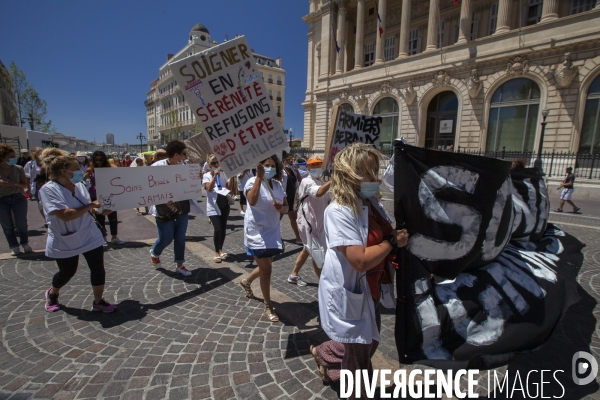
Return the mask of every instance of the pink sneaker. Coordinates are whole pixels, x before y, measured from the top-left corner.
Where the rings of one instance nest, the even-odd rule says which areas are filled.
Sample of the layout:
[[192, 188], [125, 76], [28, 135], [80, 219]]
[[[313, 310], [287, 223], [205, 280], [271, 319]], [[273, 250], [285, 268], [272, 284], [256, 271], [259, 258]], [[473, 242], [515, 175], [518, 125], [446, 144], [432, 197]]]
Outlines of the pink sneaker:
[[107, 302], [103, 299], [98, 303], [94, 302], [93, 300], [92, 311], [100, 311], [106, 313], [111, 313], [115, 311], [116, 311], [117, 307]]
[[45, 293], [45, 307], [46, 311], [51, 312], [55, 312], [59, 310], [60, 309], [60, 305], [58, 301], [58, 294], [51, 294], [50, 291], [52, 289], [48, 289]]

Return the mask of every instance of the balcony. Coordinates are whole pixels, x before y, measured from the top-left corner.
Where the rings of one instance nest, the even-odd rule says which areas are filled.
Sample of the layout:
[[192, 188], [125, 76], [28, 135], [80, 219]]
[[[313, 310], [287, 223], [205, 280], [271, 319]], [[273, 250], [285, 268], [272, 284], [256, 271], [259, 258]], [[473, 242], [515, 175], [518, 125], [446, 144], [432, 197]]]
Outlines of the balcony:
[[282, 99], [279, 95], [278, 97], [276, 97], [277, 102], [278, 101], [282, 101]]
[[273, 83], [273, 79], [271, 78], [270, 78], [266, 81], [268, 81], [268, 83], [272, 84]]
[[282, 81], [277, 81], [277, 85], [281, 85], [280, 86], [282, 85]]

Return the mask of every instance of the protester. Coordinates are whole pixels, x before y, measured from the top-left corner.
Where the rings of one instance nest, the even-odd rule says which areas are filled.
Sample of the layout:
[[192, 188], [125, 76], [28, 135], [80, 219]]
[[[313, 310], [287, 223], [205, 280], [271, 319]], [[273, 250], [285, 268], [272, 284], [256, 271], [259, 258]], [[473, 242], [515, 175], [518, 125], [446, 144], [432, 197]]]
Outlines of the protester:
[[297, 258], [293, 270], [287, 279], [288, 283], [296, 284], [299, 286], [306, 286], [306, 282], [303, 281], [298, 274], [300, 270], [306, 261], [309, 254], [312, 258], [312, 264], [317, 278], [320, 278], [322, 268], [327, 247], [323, 222], [325, 210], [331, 198], [329, 191], [331, 180], [326, 183], [320, 179], [323, 173], [322, 166], [323, 161], [321, 157], [315, 156], [309, 159], [307, 164], [309, 175], [302, 180], [298, 192], [298, 196], [300, 199], [300, 206], [297, 215], [297, 219], [298, 229], [304, 246]]
[[[40, 190], [50, 179], [47, 172], [50, 168], [50, 164], [53, 159], [59, 156], [66, 156], [67, 153], [57, 148], [51, 147], [43, 150], [40, 157], [42, 161], [42, 166], [38, 174], [35, 178], [34, 181], [37, 187], [37, 194]], [[44, 228], [48, 228], [48, 226], [44, 212], [43, 206], [38, 195], [37, 199], [38, 203], [38, 209], [44, 218]]]
[[210, 170], [204, 174], [202, 182], [206, 191], [207, 200], [206, 201], [206, 214], [210, 220], [214, 230], [213, 239], [215, 250], [214, 262], [218, 263], [227, 258], [227, 253], [223, 252], [222, 248], [225, 240], [227, 220], [231, 210], [228, 196], [233, 182], [229, 182], [227, 177], [224, 172], [220, 169], [219, 162], [214, 154], [208, 154], [206, 163], [210, 166]]
[[[28, 205], [25, 195], [25, 191], [27, 187], [27, 182], [23, 168], [17, 164], [17, 159], [16, 154], [13, 148], [6, 144], [0, 144], [0, 223], [9, 246], [11, 250], [11, 255], [15, 256], [21, 253], [19, 245], [22, 246], [25, 253], [31, 252], [32, 248], [28, 244], [28, 238], [27, 215]], [[15, 232], [15, 225], [19, 235], [18, 241]]]
[[21, 149], [20, 151], [20, 155], [17, 159], [16, 164], [24, 168], [26, 164], [32, 160], [30, 153], [28, 149]]
[[[408, 239], [407, 230], [394, 231], [381, 203], [377, 200], [380, 196], [378, 173], [382, 155], [371, 146], [355, 143], [336, 154], [330, 189], [332, 202], [325, 210], [325, 231], [327, 242], [327, 249], [318, 291], [321, 326], [331, 340], [317, 347], [311, 346], [310, 350], [317, 363], [318, 372], [323, 381], [339, 379], [340, 369], [354, 370], [367, 370], [372, 378], [371, 358], [380, 342], [380, 312], [378, 306], [381, 297], [380, 286], [382, 278], [388, 269], [389, 256], [394, 248], [405, 246]], [[361, 393], [365, 393], [363, 379]]]
[[238, 187], [239, 195], [240, 209], [240, 213], [242, 216], [245, 215], [245, 208], [247, 204], [247, 200], [244, 194], [244, 188], [247, 182], [250, 178], [254, 176], [254, 170], [247, 169], [241, 172], [238, 176]]
[[287, 214], [290, 221], [290, 224], [295, 235], [295, 240], [297, 244], [302, 244], [302, 240], [299, 233], [296, 220], [298, 215], [294, 209], [295, 200], [298, 186], [303, 179], [298, 170], [297, 166], [294, 166], [294, 159], [292, 155], [285, 152], [283, 154], [283, 161], [284, 189], [286, 193], [287, 201], [289, 206], [289, 210]]
[[244, 188], [244, 192], [248, 202], [248, 206], [244, 220], [244, 243], [248, 254], [253, 256], [258, 266], [244, 279], [240, 283], [249, 299], [254, 297], [250, 284], [256, 279], [260, 277], [260, 285], [263, 296], [265, 307], [264, 313], [271, 322], [278, 322], [279, 318], [275, 313], [271, 304], [270, 293], [270, 284], [273, 256], [282, 253], [284, 249], [280, 231], [280, 215], [288, 212], [288, 206], [283, 187], [279, 180], [281, 176], [281, 167], [275, 154], [257, 165], [256, 171], [256, 177], [251, 177]]
[[158, 161], [164, 160], [167, 158], [167, 154], [165, 149], [158, 149], [155, 153], [153, 159], [152, 165]]
[[87, 156], [86, 152], [82, 151], [78, 151], [76, 154], [77, 160], [82, 171], [85, 175], [86, 170], [90, 167], [90, 161], [88, 157]]
[[116, 152], [114, 152], [111, 154], [112, 158], [110, 162], [111, 166], [118, 167], [122, 167], [123, 165], [122, 160], [118, 157], [118, 153]]
[[298, 171], [302, 179], [306, 178], [309, 174], [307, 167], [307, 163], [305, 158], [298, 158], [295, 163], [295, 165], [298, 169]]
[[25, 165], [23, 169], [26, 177], [27, 187], [25, 191], [26, 195], [33, 201], [37, 199], [37, 186], [35, 182], [34, 183], [36, 177], [39, 173], [42, 166], [42, 162], [40, 157], [41, 153], [41, 148], [37, 147], [33, 147], [31, 151], [32, 160]]
[[573, 213], [576, 213], [581, 209], [572, 202], [571, 198], [574, 191], [574, 185], [575, 175], [572, 173], [573, 169], [572, 167], [567, 167], [565, 171], [567, 176], [563, 182], [558, 186], [556, 190], [563, 189], [560, 196], [560, 201], [559, 208], [553, 211], [558, 212], [563, 212], [564, 203], [566, 202], [573, 207]]
[[[150, 213], [155, 217], [158, 234], [158, 238], [150, 251], [151, 261], [156, 269], [161, 268], [160, 256], [165, 248], [174, 240], [174, 261], [176, 264], [176, 272], [186, 277], [192, 274], [183, 264], [185, 261], [185, 239], [187, 228], [190, 209], [190, 201], [185, 200], [176, 202], [170, 201], [166, 204], [154, 205], [150, 207]], [[177, 165], [181, 163], [187, 158], [186, 151], [186, 146], [183, 141], [177, 140], [171, 140], [166, 147], [166, 159], [154, 162], [151, 166], [156, 166]]]
[[123, 160], [123, 167], [130, 167], [134, 160], [131, 157], [129, 153], [126, 153]]
[[52, 313], [61, 309], [58, 300], [60, 289], [66, 285], [75, 274], [78, 267], [79, 255], [83, 254], [90, 270], [90, 277], [94, 299], [92, 305], [92, 311], [100, 311], [106, 313], [114, 312], [117, 308], [103, 299], [105, 276], [103, 252], [104, 239], [91, 214], [92, 210], [100, 207], [99, 201], [92, 201], [85, 186], [82, 182], [84, 173], [80, 170], [78, 161], [70, 156], [60, 156], [54, 158], [49, 165], [50, 176], [52, 180], [39, 189], [48, 222], [48, 232], [45, 255], [56, 261], [59, 271], [53, 276], [52, 287], [45, 292], [45, 310]]
[[[90, 167], [86, 171], [83, 178], [85, 180], [90, 180], [89, 193], [90, 197], [93, 201], [97, 200], [96, 181], [96, 177], [95, 173], [97, 168], [112, 168], [116, 167], [109, 163], [105, 153], [101, 151], [95, 151], [92, 155], [92, 162]], [[116, 210], [109, 213], [102, 213], [97, 215], [96, 217], [101, 227], [105, 227], [106, 216], [108, 216], [111, 238], [110, 243], [118, 245], [124, 244], [124, 241], [118, 238], [118, 218]]]

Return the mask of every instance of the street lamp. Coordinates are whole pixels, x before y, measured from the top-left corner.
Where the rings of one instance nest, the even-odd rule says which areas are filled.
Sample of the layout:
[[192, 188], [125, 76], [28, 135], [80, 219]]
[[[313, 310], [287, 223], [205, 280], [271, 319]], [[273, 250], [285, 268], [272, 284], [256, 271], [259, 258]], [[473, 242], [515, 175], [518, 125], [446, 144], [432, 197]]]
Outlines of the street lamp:
[[145, 140], [146, 139], [144, 135], [142, 133], [138, 133], [140, 134], [135, 138], [140, 140], [140, 153], [144, 152], [143, 151], [142, 147], [143, 145], [143, 140]]
[[538, 170], [542, 176], [545, 176], [545, 174], [542, 167], [542, 161], [541, 156], [544, 138], [546, 123], [547, 125], [546, 119], [549, 113], [549, 109], [545, 109], [543, 110], [542, 111], [543, 120], [541, 123], [542, 128], [539, 142], [537, 158], [534, 162], [534, 167], [538, 169]]
[[289, 130], [289, 146], [291, 150], [292, 145], [293, 135], [293, 131], [291, 127]]

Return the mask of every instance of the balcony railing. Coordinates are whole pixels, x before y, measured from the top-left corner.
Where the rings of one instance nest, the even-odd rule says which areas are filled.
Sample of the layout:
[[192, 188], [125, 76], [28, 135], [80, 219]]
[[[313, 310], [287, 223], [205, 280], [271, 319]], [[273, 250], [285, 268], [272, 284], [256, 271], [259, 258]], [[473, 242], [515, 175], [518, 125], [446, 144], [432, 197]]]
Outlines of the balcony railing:
[[283, 99], [279, 96], [277, 97], [276, 98], [277, 101], [281, 101]]
[[269, 81], [267, 82], [272, 84], [273, 83], [273, 79], [271, 78], [270, 78], [266, 81]]
[[277, 85], [282, 85], [282, 81], [277, 81]]

